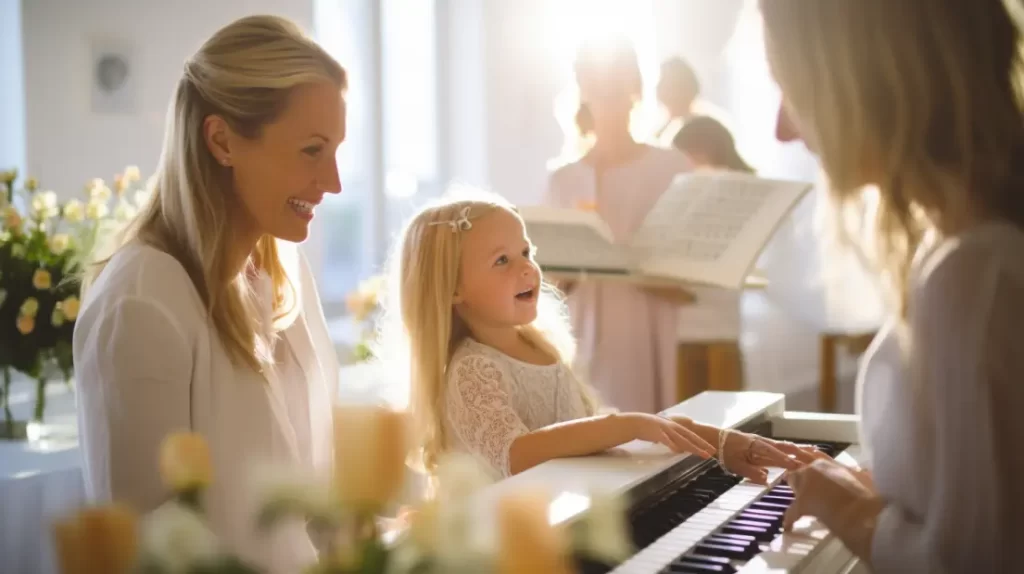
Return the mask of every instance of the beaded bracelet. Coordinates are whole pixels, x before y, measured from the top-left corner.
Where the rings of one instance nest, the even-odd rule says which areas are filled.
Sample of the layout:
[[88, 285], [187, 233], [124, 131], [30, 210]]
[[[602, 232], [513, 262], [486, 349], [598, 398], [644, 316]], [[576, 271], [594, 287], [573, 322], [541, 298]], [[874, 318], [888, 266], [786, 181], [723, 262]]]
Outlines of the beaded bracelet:
[[719, 430], [719, 435], [717, 457], [721, 469], [727, 474], [732, 474], [726, 466], [725, 457], [725, 445], [728, 438], [734, 431], [724, 428]]

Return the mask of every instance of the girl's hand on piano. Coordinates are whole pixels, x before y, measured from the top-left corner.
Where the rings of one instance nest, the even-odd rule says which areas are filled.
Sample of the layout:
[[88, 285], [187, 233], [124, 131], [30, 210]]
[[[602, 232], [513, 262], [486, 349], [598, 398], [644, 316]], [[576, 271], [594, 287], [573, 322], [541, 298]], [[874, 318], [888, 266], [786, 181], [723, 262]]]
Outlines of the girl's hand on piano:
[[817, 451], [811, 447], [802, 447], [792, 443], [777, 441], [752, 434], [730, 431], [724, 443], [724, 457], [723, 463], [727, 470], [759, 484], [766, 484], [768, 475], [767, 468], [772, 467], [787, 469], [799, 468], [813, 461]]
[[633, 438], [661, 444], [678, 453], [693, 453], [705, 458], [709, 458], [715, 454], [716, 448], [687, 427], [666, 417], [643, 413], [634, 412], [617, 415], [628, 425], [630, 434]]

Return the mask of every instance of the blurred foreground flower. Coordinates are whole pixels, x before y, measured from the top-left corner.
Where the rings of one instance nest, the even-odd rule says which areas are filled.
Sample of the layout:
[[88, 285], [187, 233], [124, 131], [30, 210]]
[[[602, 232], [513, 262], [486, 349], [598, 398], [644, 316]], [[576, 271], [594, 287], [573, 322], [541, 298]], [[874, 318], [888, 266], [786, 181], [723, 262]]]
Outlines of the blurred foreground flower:
[[407, 413], [376, 406], [337, 406], [334, 410], [335, 458], [335, 493], [340, 503], [348, 507], [364, 509], [370, 512], [378, 512], [396, 497], [403, 485], [406, 477], [405, 461], [410, 447], [409, 432], [409, 421]]
[[53, 529], [55, 545], [60, 571], [64, 574], [127, 574], [133, 571], [138, 546], [137, 517], [130, 509], [118, 504], [106, 507], [86, 508], [65, 519], [56, 522]]
[[550, 524], [548, 510], [551, 498], [545, 492], [524, 490], [507, 493], [501, 497], [498, 504], [497, 521], [498, 535], [497, 574], [533, 574], [543, 572], [549, 574], [570, 574], [572, 570], [569, 541], [566, 531]]
[[190, 506], [198, 507], [198, 494], [211, 483], [212, 474], [209, 450], [205, 439], [198, 433], [178, 432], [167, 435], [161, 447], [159, 459], [160, 475], [166, 486]]

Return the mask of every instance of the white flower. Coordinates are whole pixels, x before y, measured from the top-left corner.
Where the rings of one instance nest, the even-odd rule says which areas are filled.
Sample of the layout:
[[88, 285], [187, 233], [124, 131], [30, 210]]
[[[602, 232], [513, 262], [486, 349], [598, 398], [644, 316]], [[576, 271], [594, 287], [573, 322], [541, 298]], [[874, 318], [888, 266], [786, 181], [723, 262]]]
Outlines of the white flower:
[[136, 208], [131, 204], [123, 199], [120, 199], [114, 211], [114, 216], [117, 221], [122, 222], [126, 222], [132, 219], [136, 213]]
[[85, 213], [85, 209], [81, 201], [73, 199], [66, 203], [63, 209], [64, 217], [70, 222], [75, 223], [80, 222], [84, 219]]
[[52, 236], [49, 240], [49, 245], [51, 250], [55, 255], [59, 256], [63, 254], [69, 246], [70, 240], [69, 235], [61, 233]]
[[330, 514], [336, 506], [331, 492], [329, 481], [319, 479], [311, 474], [302, 472], [297, 469], [283, 468], [277, 465], [269, 465], [254, 472], [254, 487], [258, 502], [265, 507], [272, 505], [283, 505], [307, 515], [323, 515]]
[[105, 200], [100, 200], [95, 198], [90, 200], [86, 206], [85, 213], [88, 218], [96, 220], [101, 219], [107, 216], [109, 212], [109, 209]]
[[152, 188], [145, 189], [141, 189], [136, 191], [134, 195], [134, 202], [137, 208], [141, 209], [147, 204], [152, 194]]
[[634, 552], [629, 534], [626, 502], [622, 497], [603, 493], [591, 493], [590, 508], [581, 526], [581, 538], [576, 541], [586, 555], [605, 562], [617, 563], [629, 557]]
[[59, 212], [56, 193], [53, 191], [46, 191], [33, 194], [31, 201], [31, 208], [34, 215], [40, 218], [45, 219], [57, 216]]
[[439, 560], [453, 564], [460, 563], [467, 556], [479, 556], [489, 554], [493, 544], [494, 528], [486, 528], [489, 523], [486, 506], [477, 503], [476, 495], [485, 487], [493, 482], [474, 457], [453, 452], [439, 460], [437, 471], [438, 486], [436, 512], [436, 548], [432, 549]]
[[141, 178], [139, 167], [132, 165], [126, 167], [123, 175], [123, 179], [126, 185], [129, 185], [140, 180]]
[[199, 514], [175, 501], [170, 501], [160, 506], [146, 517], [142, 525], [142, 552], [160, 564], [162, 571], [168, 574], [176, 573], [185, 574], [197, 565], [210, 562], [216, 559], [220, 553], [219, 543], [215, 535], [205, 523]]
[[99, 201], [106, 202], [111, 197], [112, 192], [103, 179], [97, 178], [91, 181], [87, 188], [88, 194], [91, 201]]

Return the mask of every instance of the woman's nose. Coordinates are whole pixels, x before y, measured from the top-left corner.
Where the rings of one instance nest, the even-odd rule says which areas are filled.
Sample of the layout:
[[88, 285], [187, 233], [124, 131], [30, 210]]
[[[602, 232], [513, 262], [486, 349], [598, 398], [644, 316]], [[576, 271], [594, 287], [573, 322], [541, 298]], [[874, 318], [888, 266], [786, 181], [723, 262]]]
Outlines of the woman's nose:
[[775, 134], [778, 141], [785, 143], [799, 140], [801, 136], [793, 121], [786, 110], [784, 103], [780, 103], [777, 117], [776, 132]]

